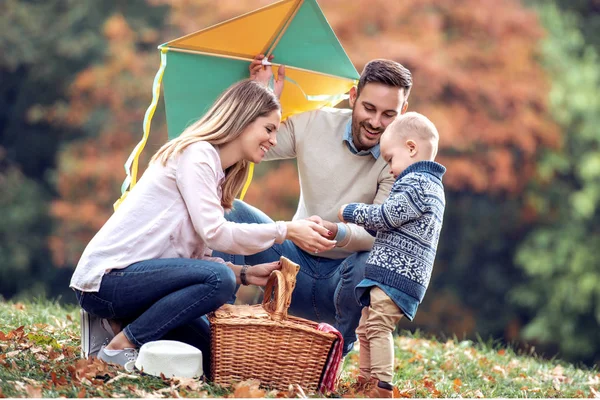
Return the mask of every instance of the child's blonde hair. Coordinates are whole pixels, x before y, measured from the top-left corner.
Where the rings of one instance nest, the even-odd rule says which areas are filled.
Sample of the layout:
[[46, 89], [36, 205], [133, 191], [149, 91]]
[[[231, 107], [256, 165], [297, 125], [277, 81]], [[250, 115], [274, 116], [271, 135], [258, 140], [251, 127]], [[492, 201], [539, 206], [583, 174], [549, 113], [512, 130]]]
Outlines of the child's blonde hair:
[[433, 123], [425, 116], [419, 113], [411, 111], [399, 116], [387, 129], [392, 128], [391, 130], [402, 137], [411, 137], [415, 136], [420, 142], [429, 144], [431, 152], [430, 156], [431, 160], [435, 159], [438, 150], [439, 134], [437, 129]]
[[[185, 150], [189, 145], [199, 141], [206, 141], [214, 145], [221, 145], [232, 141], [238, 137], [248, 125], [254, 122], [257, 118], [266, 116], [272, 112], [281, 109], [280, 104], [274, 93], [261, 84], [250, 80], [244, 80], [231, 86], [218, 98], [205, 115], [184, 130], [180, 136], [171, 140], [162, 146], [152, 158], [150, 162], [159, 162], [165, 165], [169, 159]], [[225, 178], [222, 184], [222, 196], [221, 205], [226, 209], [230, 209], [235, 198], [241, 190], [246, 179], [249, 165], [249, 161], [241, 160], [225, 170]]]

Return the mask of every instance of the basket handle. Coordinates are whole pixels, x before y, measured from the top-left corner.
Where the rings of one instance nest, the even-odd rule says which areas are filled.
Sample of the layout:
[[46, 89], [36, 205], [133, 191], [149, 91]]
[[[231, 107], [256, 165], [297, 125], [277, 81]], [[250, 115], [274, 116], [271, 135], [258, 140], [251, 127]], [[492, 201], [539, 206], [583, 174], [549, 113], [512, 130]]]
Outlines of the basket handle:
[[284, 257], [280, 259], [282, 266], [281, 270], [276, 270], [272, 272], [265, 287], [262, 307], [270, 314], [272, 319], [276, 321], [287, 319], [288, 309], [290, 305], [293, 291], [296, 283], [296, 275], [301, 267]]

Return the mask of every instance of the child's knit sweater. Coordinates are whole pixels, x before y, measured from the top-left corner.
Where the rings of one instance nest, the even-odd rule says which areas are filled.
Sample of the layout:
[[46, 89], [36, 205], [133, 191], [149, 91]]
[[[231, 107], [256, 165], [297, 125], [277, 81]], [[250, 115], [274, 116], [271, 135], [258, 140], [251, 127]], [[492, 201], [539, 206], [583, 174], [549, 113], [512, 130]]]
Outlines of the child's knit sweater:
[[421, 161], [410, 165], [396, 180], [388, 198], [383, 204], [375, 205], [352, 203], [346, 206], [343, 213], [344, 220], [362, 226], [376, 235], [374, 246], [367, 261], [365, 278], [393, 287], [412, 296], [421, 302], [430, 280], [440, 234], [445, 206], [445, 198], [442, 177], [445, 172], [445, 167], [433, 161]]

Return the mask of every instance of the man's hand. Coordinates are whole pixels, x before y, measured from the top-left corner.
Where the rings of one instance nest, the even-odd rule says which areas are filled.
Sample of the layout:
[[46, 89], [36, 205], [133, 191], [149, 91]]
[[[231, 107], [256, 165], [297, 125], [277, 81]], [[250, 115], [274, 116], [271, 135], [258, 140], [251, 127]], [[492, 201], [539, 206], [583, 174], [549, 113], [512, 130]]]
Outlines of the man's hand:
[[249, 284], [260, 286], [265, 286], [272, 271], [281, 269], [281, 265], [280, 261], [276, 261], [268, 263], [260, 264], [249, 267], [246, 272], [246, 277]]
[[[253, 60], [249, 66], [250, 78], [251, 80], [255, 80], [266, 86], [268, 86], [270, 80], [273, 74], [271, 65], [263, 65], [263, 59], [266, 57], [262, 54], [258, 54]], [[285, 67], [280, 64], [277, 74], [277, 78], [275, 81], [273, 90], [278, 99], [280, 98], [283, 90], [285, 79]], [[268, 58], [268, 63], [275, 57], [271, 54]]]
[[347, 204], [345, 204], [341, 206], [338, 212], [338, 217], [340, 221], [345, 222], [343, 216], [343, 212]]
[[312, 215], [312, 216], [306, 218], [306, 220], [314, 222], [322, 226], [324, 221], [323, 220], [320, 216], [316, 215]]

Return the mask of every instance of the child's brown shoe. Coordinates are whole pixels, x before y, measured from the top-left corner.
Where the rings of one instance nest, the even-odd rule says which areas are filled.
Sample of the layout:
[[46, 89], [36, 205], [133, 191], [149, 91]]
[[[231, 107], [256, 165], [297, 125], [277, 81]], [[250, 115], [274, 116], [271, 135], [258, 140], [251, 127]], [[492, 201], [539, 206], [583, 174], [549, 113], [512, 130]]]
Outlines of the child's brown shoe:
[[393, 387], [390, 383], [380, 381], [375, 378], [371, 378], [368, 388], [365, 392], [365, 397], [370, 398], [393, 398]]

